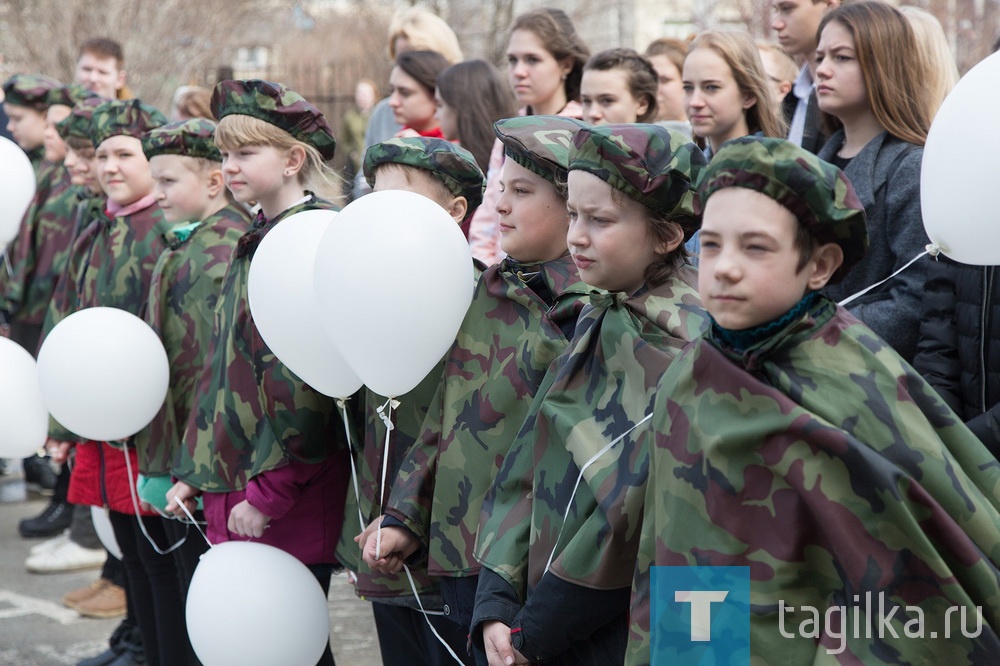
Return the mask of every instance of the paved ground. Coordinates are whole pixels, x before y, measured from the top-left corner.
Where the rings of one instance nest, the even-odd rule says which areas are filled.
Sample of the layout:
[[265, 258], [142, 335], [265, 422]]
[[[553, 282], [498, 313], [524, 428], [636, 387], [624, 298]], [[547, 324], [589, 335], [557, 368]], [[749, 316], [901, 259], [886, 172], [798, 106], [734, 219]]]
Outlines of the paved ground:
[[[119, 620], [99, 620], [83, 618], [60, 603], [61, 596], [67, 591], [88, 585], [97, 577], [94, 571], [67, 574], [41, 575], [27, 573], [23, 565], [30, 547], [41, 540], [24, 540], [17, 533], [17, 523], [22, 518], [37, 515], [46, 507], [46, 499], [26, 495], [22, 480], [16, 475], [0, 477], [0, 666], [40, 666], [71, 665], [105, 650], [107, 638]], [[356, 599], [344, 576], [334, 576], [329, 602], [333, 651], [339, 666], [380, 666], [376, 637], [369, 603]]]

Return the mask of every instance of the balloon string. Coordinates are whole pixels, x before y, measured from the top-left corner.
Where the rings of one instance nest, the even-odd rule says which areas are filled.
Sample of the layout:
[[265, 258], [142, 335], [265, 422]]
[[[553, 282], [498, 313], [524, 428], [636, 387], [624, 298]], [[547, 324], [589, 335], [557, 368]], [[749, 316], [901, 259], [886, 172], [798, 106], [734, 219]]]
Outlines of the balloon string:
[[123, 452], [125, 459], [128, 477], [128, 484], [132, 503], [140, 530], [155, 552], [161, 555], [169, 554], [181, 546], [186, 542], [187, 534], [167, 549], [162, 551], [150, 536], [147, 531], [141, 515], [134, 478], [128, 453], [128, 445], [127, 441], [122, 441]]
[[352, 441], [345, 399], [337, 398], [336, 403], [341, 412], [349, 451], [353, 488], [356, 500], [360, 526], [362, 533], [366, 527], [361, 507], [359, 485], [354, 457], [355, 453]]
[[[398, 408], [400, 403], [390, 395], [385, 404], [377, 409], [378, 414], [386, 425], [386, 433], [383, 451], [382, 469], [380, 479], [380, 484], [379, 515], [381, 515], [385, 505], [385, 491], [389, 452], [390, 436], [394, 427], [391, 421], [391, 416], [393, 408]], [[381, 520], [376, 531], [376, 549], [375, 556], [376, 560], [381, 559]]]
[[635, 424], [625, 432], [603, 447], [588, 460], [581, 468], [564, 513], [562, 524], [545, 567], [545, 572], [549, 571], [557, 549], [564, 528], [576, 494], [582, 480], [587, 469], [603, 455], [630, 434], [638, 427], [651, 419], [653, 414], [649, 413], [641, 420]]
[[12, 266], [6, 245], [3, 250], [3, 258], [6, 269], [9, 277], [13, 278], [13, 271]]
[[936, 258], [940, 252], [939, 246], [932, 244], [928, 244], [923, 252], [915, 257], [902, 267], [886, 278], [854, 294], [838, 303], [840, 306], [845, 307], [851, 302], [895, 277], [921, 258], [928, 255]]
[[429, 611], [424, 608], [412, 577], [409, 567], [404, 564], [403, 568], [414, 596], [418, 604], [419, 609], [432, 633], [445, 648], [455, 662], [461, 665], [465, 664], [456, 654], [451, 647], [440, 635], [430, 620], [430, 615], [444, 615], [440, 612]]

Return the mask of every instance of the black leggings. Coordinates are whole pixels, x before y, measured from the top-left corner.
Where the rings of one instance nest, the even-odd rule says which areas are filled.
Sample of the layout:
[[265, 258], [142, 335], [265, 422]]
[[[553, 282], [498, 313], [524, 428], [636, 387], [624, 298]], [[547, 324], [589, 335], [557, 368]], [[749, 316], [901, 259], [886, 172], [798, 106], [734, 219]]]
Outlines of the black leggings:
[[[139, 628], [144, 644], [147, 662], [151, 666], [168, 666], [198, 663], [189, 642], [184, 615], [184, 598], [174, 554], [161, 555], [156, 552], [140, 530], [136, 516], [110, 511], [110, 520], [117, 541], [123, 555], [122, 559], [128, 582], [127, 593], [130, 610]], [[172, 542], [167, 536], [164, 527], [164, 519], [157, 517], [142, 517], [147, 532], [161, 550], [165, 550]]]
[[[331, 581], [332, 572], [334, 568], [334, 564], [316, 564], [312, 565], [306, 565], [317, 579], [323, 591], [324, 596], [328, 598]], [[335, 661], [328, 641], [324, 652], [316, 666], [335, 666]]]

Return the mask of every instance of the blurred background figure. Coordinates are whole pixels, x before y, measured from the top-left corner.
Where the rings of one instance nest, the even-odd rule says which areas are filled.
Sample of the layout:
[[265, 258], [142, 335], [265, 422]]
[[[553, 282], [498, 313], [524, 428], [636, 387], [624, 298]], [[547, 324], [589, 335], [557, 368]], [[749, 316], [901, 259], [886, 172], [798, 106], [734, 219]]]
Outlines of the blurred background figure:
[[794, 60], [783, 51], [780, 46], [772, 42], [758, 41], [757, 45], [768, 82], [774, 93], [774, 99], [779, 108], [786, 96], [791, 90], [795, 80], [799, 73], [799, 69]]
[[370, 116], [378, 98], [378, 89], [375, 83], [369, 79], [361, 79], [356, 84], [354, 94], [354, 107], [345, 112], [341, 131], [338, 135], [339, 149], [345, 152], [348, 158], [346, 169], [345, 179], [349, 184], [360, 170], [364, 154], [364, 139]]
[[692, 135], [685, 108], [685, 97], [681, 74], [688, 47], [686, 42], [671, 38], [661, 38], [651, 42], [644, 53], [657, 72], [658, 81], [656, 122], [672, 130], [678, 131], [690, 138]]
[[171, 121], [181, 121], [199, 118], [214, 120], [210, 108], [211, 91], [203, 87], [191, 85], [177, 87], [173, 97], [170, 116]]
[[911, 6], [904, 6], [899, 8], [909, 22], [917, 42], [917, 55], [922, 62], [927, 77], [926, 82], [928, 93], [926, 100], [928, 104], [927, 117], [931, 122], [947, 95], [957, 83], [960, 77], [956, 62], [943, 29], [938, 19], [925, 10]]

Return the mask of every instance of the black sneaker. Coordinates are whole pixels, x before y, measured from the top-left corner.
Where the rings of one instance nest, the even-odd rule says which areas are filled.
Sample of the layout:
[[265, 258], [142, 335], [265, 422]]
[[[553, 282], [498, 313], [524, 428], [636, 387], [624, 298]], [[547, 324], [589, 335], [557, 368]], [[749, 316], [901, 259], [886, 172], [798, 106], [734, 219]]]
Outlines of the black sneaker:
[[20, 535], [27, 538], [50, 537], [58, 535], [71, 526], [73, 506], [66, 501], [52, 501], [41, 514], [33, 518], [22, 519], [19, 523], [18, 528]]
[[53, 495], [58, 476], [52, 467], [47, 457], [32, 456], [24, 459], [23, 463], [25, 486], [28, 491], [47, 496]]

